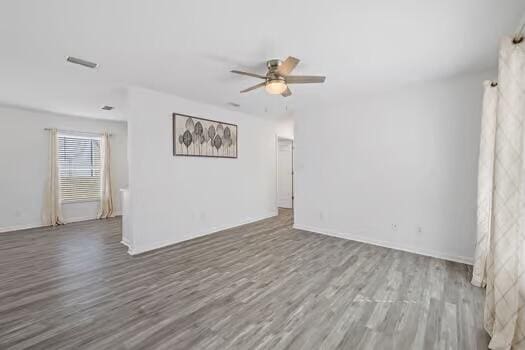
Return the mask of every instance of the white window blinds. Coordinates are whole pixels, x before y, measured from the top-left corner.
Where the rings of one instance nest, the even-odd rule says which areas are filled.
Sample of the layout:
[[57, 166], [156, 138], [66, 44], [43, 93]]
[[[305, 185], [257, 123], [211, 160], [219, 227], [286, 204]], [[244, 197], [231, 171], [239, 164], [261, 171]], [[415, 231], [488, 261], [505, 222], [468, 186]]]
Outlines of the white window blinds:
[[62, 202], [75, 201], [87, 201], [100, 199], [101, 193], [101, 151], [100, 147], [101, 141], [100, 137], [88, 137], [72, 135], [60, 134], [58, 136], [59, 145], [58, 156], [59, 177], [61, 196]]

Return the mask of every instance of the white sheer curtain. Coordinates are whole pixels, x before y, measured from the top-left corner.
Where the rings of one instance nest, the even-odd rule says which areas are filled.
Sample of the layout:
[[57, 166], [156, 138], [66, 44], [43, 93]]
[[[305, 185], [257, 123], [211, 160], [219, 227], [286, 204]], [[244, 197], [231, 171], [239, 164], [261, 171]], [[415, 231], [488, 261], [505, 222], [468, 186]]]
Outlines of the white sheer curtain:
[[483, 105], [481, 123], [481, 127], [480, 148], [478, 170], [478, 187], [477, 220], [477, 238], [475, 260], [473, 271], [472, 283], [480, 288], [486, 286], [486, 261], [489, 250], [489, 246], [491, 230], [492, 203], [493, 193], [496, 127], [497, 105], [498, 97], [497, 83], [485, 80], [484, 85]]
[[63, 220], [61, 207], [60, 192], [59, 170], [58, 165], [58, 134], [57, 129], [49, 129], [49, 145], [48, 178], [46, 189], [45, 201], [43, 215], [44, 223], [47, 225], [54, 225], [64, 224]]
[[525, 148], [525, 129], [523, 124], [525, 120], [525, 42], [513, 43], [513, 38], [505, 38], [501, 45], [499, 59], [499, 71], [497, 121], [495, 141], [494, 182], [489, 246], [485, 270], [487, 287], [485, 305], [485, 328], [492, 337], [489, 347], [493, 349], [525, 349]]
[[102, 136], [101, 143], [101, 150], [103, 162], [101, 172], [101, 196], [99, 209], [98, 216], [100, 218], [107, 218], [111, 216], [113, 212], [112, 185], [111, 187], [111, 160], [110, 139], [109, 135], [106, 131]]

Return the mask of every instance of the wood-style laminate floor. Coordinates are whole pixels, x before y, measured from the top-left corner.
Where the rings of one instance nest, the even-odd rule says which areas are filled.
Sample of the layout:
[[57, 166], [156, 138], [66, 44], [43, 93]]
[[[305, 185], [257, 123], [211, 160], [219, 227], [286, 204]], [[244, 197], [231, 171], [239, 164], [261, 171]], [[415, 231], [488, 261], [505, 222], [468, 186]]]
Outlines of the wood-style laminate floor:
[[483, 292], [469, 284], [469, 269], [465, 265], [297, 230], [291, 229], [292, 213], [283, 209], [279, 216], [175, 245], [135, 257], [129, 256], [125, 247], [120, 243], [121, 219], [76, 223], [56, 228], [43, 228], [0, 234], [0, 349], [335, 349], [487, 349], [488, 338], [482, 328]]

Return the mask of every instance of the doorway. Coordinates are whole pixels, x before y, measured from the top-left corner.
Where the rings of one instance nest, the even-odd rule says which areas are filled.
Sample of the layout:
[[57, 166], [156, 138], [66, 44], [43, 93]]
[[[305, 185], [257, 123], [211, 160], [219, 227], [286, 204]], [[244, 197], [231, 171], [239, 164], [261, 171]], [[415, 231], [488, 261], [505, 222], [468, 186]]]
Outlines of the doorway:
[[282, 138], [278, 137], [278, 152], [277, 156], [278, 160], [277, 169], [277, 206], [280, 208], [292, 209], [294, 204], [294, 186], [293, 155], [293, 139]]

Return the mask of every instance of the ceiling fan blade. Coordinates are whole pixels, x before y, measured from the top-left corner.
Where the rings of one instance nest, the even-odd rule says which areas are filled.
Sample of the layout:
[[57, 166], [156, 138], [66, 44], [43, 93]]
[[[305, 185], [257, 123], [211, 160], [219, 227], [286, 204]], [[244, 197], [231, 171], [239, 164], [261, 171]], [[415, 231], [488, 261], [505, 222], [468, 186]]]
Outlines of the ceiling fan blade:
[[286, 60], [282, 62], [282, 63], [278, 68], [276, 72], [282, 76], [285, 76], [291, 73], [300, 61], [299, 59], [291, 56], [289, 56]]
[[232, 73], [248, 76], [254, 77], [262, 79], [266, 79], [266, 77], [265, 76], [253, 73], [246, 72], [235, 70], [231, 70]]
[[281, 94], [283, 97], [287, 97], [291, 95], [292, 95], [292, 94], [291, 90], [287, 87], [287, 89]]
[[287, 84], [297, 84], [316, 83], [321, 83], [325, 82], [326, 77], [324, 76], [286, 76], [285, 79]]
[[242, 93], [243, 93], [251, 91], [261, 87], [265, 86], [266, 82], [261, 82], [263, 83], [260, 83], [256, 85], [250, 87], [239, 92]]

